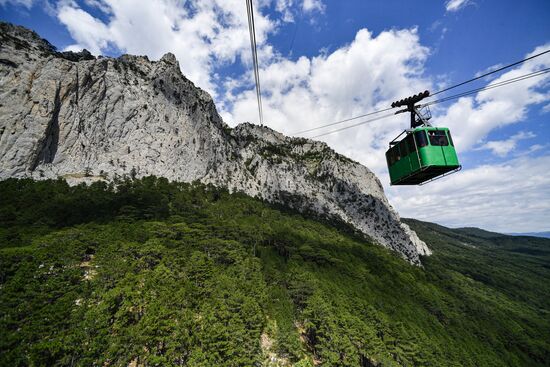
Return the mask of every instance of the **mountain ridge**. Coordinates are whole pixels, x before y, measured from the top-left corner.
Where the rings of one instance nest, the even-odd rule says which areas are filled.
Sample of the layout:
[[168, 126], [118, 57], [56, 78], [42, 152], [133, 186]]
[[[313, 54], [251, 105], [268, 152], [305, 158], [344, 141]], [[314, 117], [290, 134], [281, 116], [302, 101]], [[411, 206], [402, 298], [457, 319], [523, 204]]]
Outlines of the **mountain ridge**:
[[312, 211], [321, 216], [337, 218], [351, 225], [380, 244], [396, 252], [413, 264], [420, 265], [420, 255], [428, 255], [432, 252], [399, 217], [388, 201], [377, 177], [367, 168], [335, 152], [324, 143], [300, 138], [289, 138], [268, 128], [244, 123], [232, 129], [222, 121], [211, 97], [184, 76], [174, 55], [167, 52], [158, 62], [143, 56], [122, 55], [118, 58], [94, 57], [85, 51], [79, 53], [57, 52], [51, 44], [26, 28], [0, 23], [0, 35], [3, 45], [0, 51], [0, 70], [3, 76], [0, 89], [3, 102], [0, 108], [0, 180], [12, 177], [30, 177], [37, 179], [62, 177], [74, 183], [106, 179], [111, 180], [121, 176], [140, 177], [154, 175], [181, 182], [199, 182], [224, 187], [304, 212]]
[[506, 233], [507, 235], [516, 236], [528, 236], [533, 237], [550, 238], [550, 231], [544, 231], [542, 232], [518, 232]]

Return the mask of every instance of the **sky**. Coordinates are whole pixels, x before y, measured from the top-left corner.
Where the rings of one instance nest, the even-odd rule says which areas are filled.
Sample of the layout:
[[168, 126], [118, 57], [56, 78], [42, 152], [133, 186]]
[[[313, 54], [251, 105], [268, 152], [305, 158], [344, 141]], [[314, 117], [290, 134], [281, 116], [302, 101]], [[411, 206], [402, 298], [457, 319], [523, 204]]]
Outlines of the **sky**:
[[[419, 2], [404, 0], [255, 0], [254, 5], [265, 125], [289, 135], [310, 137], [334, 130], [335, 126], [303, 134], [295, 132], [389, 107], [391, 102], [425, 90], [436, 91], [550, 48], [550, 0], [427, 0]], [[550, 231], [550, 73], [544, 75], [432, 106], [432, 125], [450, 127], [463, 168], [460, 172], [422, 186], [390, 186], [385, 157], [389, 142], [409, 125], [408, 115], [401, 114], [317, 138], [328, 143], [335, 150], [369, 167], [380, 178], [390, 202], [402, 216], [435, 222], [452, 227], [474, 226], [501, 233]], [[249, 40], [245, 0], [142, 0], [0, 0], [0, 19], [32, 28], [62, 51], [87, 49], [96, 55], [118, 56], [125, 53], [145, 55], [156, 61], [169, 51], [176, 55], [184, 75], [211, 94], [224, 121], [231, 126], [247, 121], [259, 123]], [[442, 97], [470, 90], [550, 67], [550, 53], [440, 95]], [[359, 119], [336, 126], [343, 127], [365, 120]]]

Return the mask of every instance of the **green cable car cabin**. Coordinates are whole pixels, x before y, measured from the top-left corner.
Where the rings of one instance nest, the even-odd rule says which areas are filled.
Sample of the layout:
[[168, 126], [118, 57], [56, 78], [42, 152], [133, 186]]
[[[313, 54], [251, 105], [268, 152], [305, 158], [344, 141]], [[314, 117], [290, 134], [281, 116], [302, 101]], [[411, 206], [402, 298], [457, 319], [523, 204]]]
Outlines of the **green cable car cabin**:
[[[386, 157], [392, 186], [393, 185], [418, 185], [457, 171], [461, 169], [450, 132], [448, 128], [423, 125], [406, 131], [402, 133], [391, 142], [389, 150], [386, 153]], [[397, 141], [404, 133], [405, 137]]]
[[[403, 132], [390, 142], [390, 147], [386, 154], [388, 168], [392, 185], [421, 185], [428, 182], [448, 175], [461, 169], [449, 129], [442, 127], [432, 127], [427, 121], [432, 117], [427, 104], [422, 106], [416, 104], [425, 98], [431, 96], [428, 90], [392, 103], [390, 107], [407, 107], [396, 112], [396, 114], [409, 112], [411, 128]], [[404, 134], [404, 138], [397, 140]]]

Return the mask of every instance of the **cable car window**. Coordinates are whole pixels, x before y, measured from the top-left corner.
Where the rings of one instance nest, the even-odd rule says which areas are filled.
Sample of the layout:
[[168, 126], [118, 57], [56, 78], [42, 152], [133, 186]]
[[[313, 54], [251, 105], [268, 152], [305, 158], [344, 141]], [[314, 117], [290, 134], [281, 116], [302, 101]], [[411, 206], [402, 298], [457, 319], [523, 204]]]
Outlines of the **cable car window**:
[[399, 159], [399, 154], [397, 146], [393, 146], [387, 153], [387, 159], [390, 166], [394, 165]]
[[454, 145], [451, 135], [450, 131], [447, 131], [447, 135], [449, 140], [450, 145], [454, 147]]
[[449, 144], [445, 131], [441, 130], [437, 130], [433, 131], [428, 131], [429, 141], [430, 139], [430, 144], [433, 146], [448, 146]]
[[392, 151], [390, 150], [389, 149], [386, 153], [386, 157], [388, 166], [392, 166], [394, 162], [392, 160]]
[[400, 156], [403, 157], [407, 156], [409, 153], [407, 148], [407, 144], [405, 140], [406, 139], [404, 139], [400, 141], [398, 145], [399, 145]]
[[401, 156], [399, 152], [398, 146], [396, 145], [395, 145], [392, 150], [392, 157], [394, 165], [397, 161], [399, 161], [401, 157]]
[[396, 145], [394, 147], [394, 161], [397, 162], [402, 158], [402, 154], [400, 152], [399, 147], [400, 146]]
[[418, 149], [424, 147], [428, 145], [428, 143], [425, 132], [423, 130], [415, 132], [415, 138]]
[[416, 148], [413, 136], [414, 135], [411, 134], [407, 135], [406, 139], [405, 139], [407, 143], [408, 149], [409, 152], [411, 153], [416, 151]]

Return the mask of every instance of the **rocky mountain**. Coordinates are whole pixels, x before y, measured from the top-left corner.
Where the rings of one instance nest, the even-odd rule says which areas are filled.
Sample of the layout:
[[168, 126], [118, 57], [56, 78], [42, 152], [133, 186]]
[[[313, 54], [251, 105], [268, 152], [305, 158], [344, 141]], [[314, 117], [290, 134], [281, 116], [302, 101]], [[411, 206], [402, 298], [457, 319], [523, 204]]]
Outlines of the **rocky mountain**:
[[270, 202], [283, 204], [297, 210], [348, 223], [378, 243], [397, 252], [413, 264], [420, 264], [419, 255], [430, 255], [430, 250], [400, 218], [390, 205], [376, 176], [367, 168], [335, 152], [323, 143], [301, 138], [291, 138], [265, 127], [244, 123], [232, 129], [222, 121], [210, 96], [185, 78], [174, 55], [169, 53], [157, 61], [150, 61], [147, 57], [124, 55], [118, 58], [94, 57], [88, 52], [57, 52], [53, 46], [30, 30], [6, 23], [0, 23], [0, 180], [12, 177], [31, 177], [37, 179], [63, 177], [72, 182], [108, 179], [126, 175], [133, 177], [154, 175], [185, 182], [197, 181], [243, 192]]

